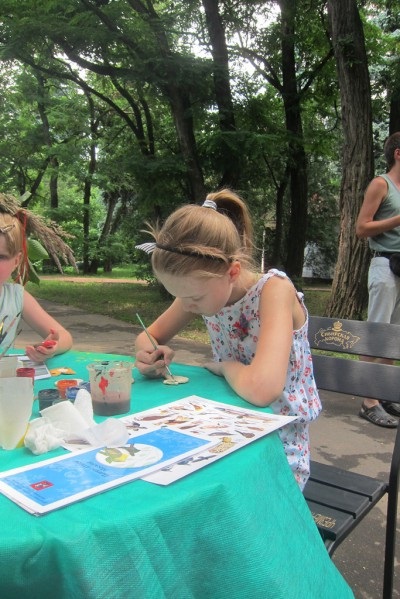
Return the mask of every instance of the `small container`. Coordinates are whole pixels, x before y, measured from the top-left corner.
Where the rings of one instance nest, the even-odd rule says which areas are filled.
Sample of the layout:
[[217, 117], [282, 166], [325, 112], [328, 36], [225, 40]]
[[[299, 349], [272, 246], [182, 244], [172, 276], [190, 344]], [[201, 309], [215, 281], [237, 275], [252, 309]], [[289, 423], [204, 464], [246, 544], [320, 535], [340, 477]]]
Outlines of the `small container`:
[[78, 385], [78, 381], [75, 379], [62, 379], [58, 381], [57, 380], [56, 385], [58, 390], [61, 398], [65, 399], [66, 397], [66, 389], [69, 387], [75, 387]]
[[39, 410], [42, 410], [50, 406], [61, 398], [57, 389], [43, 389], [38, 392]]
[[16, 376], [19, 377], [25, 377], [30, 378], [32, 379], [32, 383], [34, 383], [35, 375], [35, 370], [34, 368], [26, 367], [21, 367], [16, 369]]
[[88, 365], [91, 394], [94, 415], [109, 416], [127, 413], [130, 411], [131, 392], [133, 380], [132, 375], [133, 363], [128, 361], [115, 361], [110, 361], [94, 362]]
[[65, 395], [66, 399], [72, 401], [72, 402], [75, 401], [78, 391], [82, 388], [79, 386], [69, 386], [71, 387], [67, 387], [65, 391]]

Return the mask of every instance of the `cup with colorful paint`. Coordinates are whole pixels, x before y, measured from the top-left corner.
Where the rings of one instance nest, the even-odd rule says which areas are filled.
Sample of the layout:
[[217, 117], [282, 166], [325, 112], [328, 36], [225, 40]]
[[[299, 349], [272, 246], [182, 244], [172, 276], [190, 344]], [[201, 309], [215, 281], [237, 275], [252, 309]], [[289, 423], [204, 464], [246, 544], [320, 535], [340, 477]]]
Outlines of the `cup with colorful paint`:
[[128, 361], [100, 361], [91, 363], [87, 367], [89, 372], [90, 386], [90, 391], [92, 399], [93, 412], [98, 415], [108, 416], [126, 413], [130, 411], [131, 388], [133, 381], [132, 373], [133, 363]]

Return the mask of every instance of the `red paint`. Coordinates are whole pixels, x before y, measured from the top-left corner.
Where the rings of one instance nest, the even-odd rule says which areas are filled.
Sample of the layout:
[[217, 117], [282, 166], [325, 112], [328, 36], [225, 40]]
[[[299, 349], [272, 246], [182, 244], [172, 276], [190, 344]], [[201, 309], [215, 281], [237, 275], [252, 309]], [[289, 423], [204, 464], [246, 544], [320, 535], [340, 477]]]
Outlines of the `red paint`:
[[53, 348], [56, 344], [57, 342], [54, 340], [46, 340], [42, 342], [41, 345], [47, 349], [49, 349]]
[[108, 387], [109, 383], [107, 379], [102, 376], [101, 375], [101, 379], [99, 383], [99, 387], [104, 395], [105, 395], [106, 389]]

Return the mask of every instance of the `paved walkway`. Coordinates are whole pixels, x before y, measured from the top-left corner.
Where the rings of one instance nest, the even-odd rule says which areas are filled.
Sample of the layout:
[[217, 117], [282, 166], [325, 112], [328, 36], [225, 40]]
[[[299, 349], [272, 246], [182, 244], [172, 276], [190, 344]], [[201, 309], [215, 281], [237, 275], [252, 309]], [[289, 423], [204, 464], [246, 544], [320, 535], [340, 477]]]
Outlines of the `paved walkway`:
[[[342, 397], [331, 393], [325, 393], [322, 398], [324, 407], [323, 413], [311, 427], [312, 454], [315, 459], [375, 476], [386, 477], [396, 431], [375, 426], [358, 417], [360, 400], [348, 401]], [[357, 528], [354, 532], [335, 552], [334, 561], [352, 588], [357, 599], [379, 599], [382, 594], [384, 531], [385, 524], [383, 514], [387, 499], [383, 499]], [[69, 330], [74, 338], [74, 349], [132, 355], [135, 335], [140, 331], [140, 327], [128, 324], [109, 317], [95, 315], [71, 306], [65, 306], [41, 299], [42, 306]], [[176, 350], [176, 362], [199, 365], [211, 357], [209, 346], [178, 338], [171, 344]], [[18, 347], [41, 340], [24, 325], [16, 343]], [[400, 597], [400, 569], [398, 560], [394, 597]], [[400, 560], [400, 535], [397, 553]]]

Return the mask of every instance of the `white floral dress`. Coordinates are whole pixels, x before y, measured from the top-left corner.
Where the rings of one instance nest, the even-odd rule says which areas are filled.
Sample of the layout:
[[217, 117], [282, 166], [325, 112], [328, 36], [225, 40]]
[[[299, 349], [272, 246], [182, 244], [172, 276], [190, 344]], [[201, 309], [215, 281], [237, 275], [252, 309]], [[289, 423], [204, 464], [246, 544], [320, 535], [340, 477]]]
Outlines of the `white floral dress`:
[[[321, 405], [313, 373], [311, 352], [307, 336], [308, 326], [308, 313], [303, 301], [303, 294], [297, 292], [297, 296], [306, 316], [306, 321], [300, 329], [294, 331], [285, 385], [281, 396], [270, 405], [274, 413], [286, 415], [295, 415], [299, 419], [278, 430], [287, 458], [301, 489], [303, 489], [309, 476], [310, 451], [308, 423], [314, 420], [321, 411]], [[255, 354], [260, 329], [259, 304], [262, 288], [272, 276], [287, 277], [286, 273], [273, 269], [262, 276], [247, 292], [243, 298], [234, 304], [223, 308], [220, 312], [211, 317], [203, 317], [210, 336], [214, 360], [219, 361], [238, 361], [244, 364], [250, 364]]]

